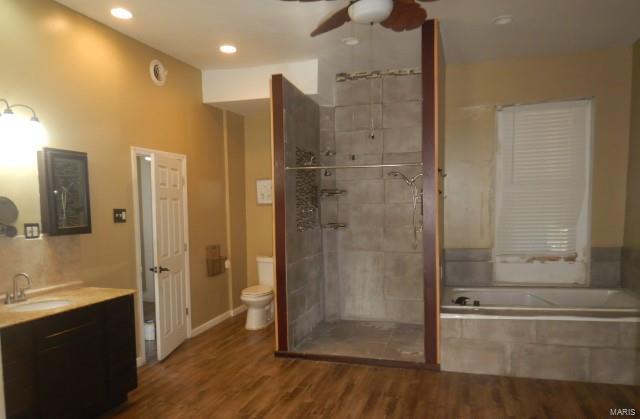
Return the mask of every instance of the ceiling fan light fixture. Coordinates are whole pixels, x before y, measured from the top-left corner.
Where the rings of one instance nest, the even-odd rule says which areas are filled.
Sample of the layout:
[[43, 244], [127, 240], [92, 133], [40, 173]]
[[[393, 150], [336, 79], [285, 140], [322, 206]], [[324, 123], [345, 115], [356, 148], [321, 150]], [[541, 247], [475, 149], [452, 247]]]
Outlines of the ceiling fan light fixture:
[[394, 6], [393, 0], [360, 0], [349, 7], [348, 12], [351, 19], [355, 22], [361, 24], [379, 23], [387, 19], [392, 13]]

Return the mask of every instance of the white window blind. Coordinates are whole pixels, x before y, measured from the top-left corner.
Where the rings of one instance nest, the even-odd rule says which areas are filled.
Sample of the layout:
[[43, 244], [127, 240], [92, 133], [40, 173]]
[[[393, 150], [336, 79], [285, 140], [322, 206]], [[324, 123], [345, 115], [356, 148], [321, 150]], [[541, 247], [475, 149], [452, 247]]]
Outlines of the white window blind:
[[588, 218], [590, 194], [589, 176], [590, 168], [591, 103], [585, 100], [507, 107], [498, 111], [498, 143], [496, 189], [496, 207], [494, 257], [497, 262], [545, 262], [572, 262], [588, 260]]

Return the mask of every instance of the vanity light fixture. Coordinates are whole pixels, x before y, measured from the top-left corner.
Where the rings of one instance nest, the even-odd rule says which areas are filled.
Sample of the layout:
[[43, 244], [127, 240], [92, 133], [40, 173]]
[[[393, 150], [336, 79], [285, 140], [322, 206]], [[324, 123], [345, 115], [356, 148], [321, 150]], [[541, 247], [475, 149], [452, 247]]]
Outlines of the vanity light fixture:
[[125, 20], [130, 20], [133, 16], [132, 12], [124, 8], [120, 7], [115, 7], [117, 8], [112, 8], [110, 12], [112, 16], [118, 19]]
[[[4, 104], [5, 108], [0, 116], [0, 141], [6, 141], [11, 143], [12, 148], [20, 147], [25, 149], [38, 149], [47, 144], [48, 140], [48, 136], [35, 111], [32, 107], [24, 104], [10, 104], [6, 99], [0, 99], [0, 103]], [[31, 112], [31, 117], [27, 120], [15, 114], [13, 110], [17, 108], [24, 108]]]
[[228, 44], [224, 44], [219, 47], [220, 52], [224, 53], [225, 54], [233, 54], [237, 52], [237, 47], [236, 47], [233, 45]]

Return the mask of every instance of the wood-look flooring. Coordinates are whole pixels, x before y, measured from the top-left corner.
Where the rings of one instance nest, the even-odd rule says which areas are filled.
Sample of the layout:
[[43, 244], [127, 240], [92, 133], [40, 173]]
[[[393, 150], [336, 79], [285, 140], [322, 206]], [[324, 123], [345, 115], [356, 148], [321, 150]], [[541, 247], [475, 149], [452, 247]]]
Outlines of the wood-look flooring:
[[238, 316], [185, 343], [164, 361], [139, 370], [139, 388], [129, 395], [129, 402], [107, 416], [117, 418], [406, 418], [607, 418], [611, 408], [635, 408], [640, 412], [640, 387], [541, 380], [351, 365], [277, 358], [273, 357], [274, 337], [273, 327], [262, 331], [250, 332], [244, 330], [244, 316]]

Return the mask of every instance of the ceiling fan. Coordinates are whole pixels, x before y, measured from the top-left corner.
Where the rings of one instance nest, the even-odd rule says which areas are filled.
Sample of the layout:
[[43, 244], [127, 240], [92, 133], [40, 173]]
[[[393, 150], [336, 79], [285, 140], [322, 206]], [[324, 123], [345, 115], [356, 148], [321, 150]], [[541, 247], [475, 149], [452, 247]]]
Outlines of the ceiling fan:
[[[350, 21], [362, 24], [369, 24], [380, 23], [383, 27], [399, 32], [415, 29], [421, 26], [427, 18], [427, 11], [414, 0], [350, 0], [350, 4], [332, 15], [319, 25], [311, 34], [312, 37], [335, 29]], [[298, 1], [302, 2], [321, 1], [323, 0], [282, 0], [285, 1]], [[429, 2], [437, 0], [417, 0], [421, 2]]]

